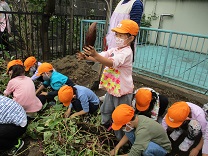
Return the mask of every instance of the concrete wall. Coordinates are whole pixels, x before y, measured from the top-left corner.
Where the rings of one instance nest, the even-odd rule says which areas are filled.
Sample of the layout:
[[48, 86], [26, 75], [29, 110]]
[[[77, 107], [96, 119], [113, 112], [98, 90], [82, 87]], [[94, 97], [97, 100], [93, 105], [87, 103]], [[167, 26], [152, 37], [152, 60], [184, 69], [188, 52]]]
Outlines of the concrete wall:
[[[182, 32], [205, 35], [208, 36], [208, 0], [145, 0], [144, 3], [145, 8], [144, 11], [146, 17], [153, 17], [151, 22], [152, 26], [150, 27], [156, 28], [181, 32]], [[195, 51], [204, 53], [208, 53], [208, 39], [199, 39], [195, 37], [188, 37], [181, 35], [175, 35], [172, 39], [171, 46], [177, 48], [183, 49], [191, 51]], [[164, 45], [164, 39], [163, 34], [159, 33], [158, 36], [159, 44]], [[152, 43], [155, 43], [155, 38], [153, 38], [148, 40]], [[168, 41], [168, 37], [165, 41], [166, 42]]]
[[148, 16], [153, 15], [155, 14], [158, 18], [156, 20], [152, 20], [152, 27], [154, 28], [158, 28], [159, 24], [159, 19], [161, 14], [173, 14], [173, 17], [169, 17], [167, 16], [163, 17], [163, 22], [162, 20], [161, 27], [162, 29], [166, 29], [173, 30], [181, 32], [186, 32], [190, 33], [208, 35], [208, 1], [206, 0], [144, 0], [145, 9], [144, 13]]

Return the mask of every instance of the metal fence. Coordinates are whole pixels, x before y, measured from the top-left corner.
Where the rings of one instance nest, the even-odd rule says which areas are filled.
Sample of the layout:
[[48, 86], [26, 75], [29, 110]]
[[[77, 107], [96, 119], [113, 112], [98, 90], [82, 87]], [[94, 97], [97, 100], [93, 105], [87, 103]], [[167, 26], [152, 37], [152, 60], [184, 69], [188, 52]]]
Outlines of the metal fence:
[[[0, 14], [4, 14], [4, 15], [8, 14], [12, 17], [10, 19], [11, 33], [9, 34], [5, 31], [3, 35], [5, 36], [3, 40], [7, 42], [8, 49], [1, 45], [1, 53], [5, 54], [5, 51], [9, 51], [10, 55], [24, 60], [27, 57], [32, 55], [36, 57], [40, 60], [50, 60], [65, 56], [70, 54], [74, 54], [76, 51], [80, 49], [80, 28], [81, 20], [86, 19], [91, 19], [95, 20], [100, 19], [105, 19], [105, 17], [99, 16], [82, 16], [74, 15], [72, 19], [70, 15], [66, 15], [56, 14], [49, 18], [48, 26], [47, 29], [43, 30], [44, 25], [43, 19], [44, 21], [46, 15], [42, 13], [37, 13], [15, 12], [5, 12], [1, 11]], [[49, 49], [46, 54], [46, 56], [44, 59], [43, 53], [45, 49], [45, 46], [49, 46]], [[47, 40], [44, 40], [46, 36]], [[0, 44], [2, 45], [2, 39]]]
[[141, 28], [140, 34], [138, 35], [139, 41], [138, 39], [135, 61], [133, 66], [135, 71], [141, 74], [144, 74], [171, 83], [201, 92], [206, 93], [208, 86], [208, 76], [207, 78], [208, 70], [208, 36], [186, 33], [164, 30], [149, 28]]
[[[136, 73], [141, 74], [174, 84], [183, 87], [203, 93], [207, 94], [208, 84], [208, 36], [178, 32], [166, 30], [157, 29], [141, 27], [140, 32], [137, 37], [137, 42], [135, 58], [133, 65], [133, 71]], [[93, 21], [83, 20], [82, 25], [81, 34], [85, 34], [88, 27]], [[98, 51], [100, 46], [102, 47], [103, 42], [99, 42], [101, 41], [97, 39], [96, 48]], [[101, 34], [97, 34], [97, 38], [102, 39], [104, 34], [100, 33]], [[84, 37], [81, 36], [81, 42], [84, 42]], [[99, 24], [104, 25], [103, 20]]]

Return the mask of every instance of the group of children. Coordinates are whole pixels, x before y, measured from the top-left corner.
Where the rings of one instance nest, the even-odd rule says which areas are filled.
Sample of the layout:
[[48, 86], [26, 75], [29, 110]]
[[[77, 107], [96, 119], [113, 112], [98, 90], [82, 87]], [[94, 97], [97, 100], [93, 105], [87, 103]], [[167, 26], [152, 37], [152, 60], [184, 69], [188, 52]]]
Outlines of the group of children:
[[[141, 88], [136, 91], [133, 98], [133, 88], [134, 88], [132, 76], [133, 48], [135, 39], [139, 30], [138, 24], [131, 20], [122, 20], [117, 27], [112, 29], [115, 34], [115, 42], [117, 46], [116, 48], [112, 48], [106, 51], [99, 53], [91, 46], [83, 48], [84, 52], [77, 55], [80, 60], [87, 60], [99, 62], [105, 66], [100, 82], [100, 88], [104, 88], [107, 92], [100, 109], [101, 115], [101, 124], [113, 129], [117, 138], [120, 140], [113, 150], [110, 151], [110, 155], [117, 155], [119, 148], [129, 141], [131, 142], [132, 146], [129, 153], [125, 155], [131, 156], [139, 155], [148, 156], [163, 156], [168, 155], [171, 151], [171, 143], [166, 131], [168, 127], [172, 128], [172, 132], [169, 137], [175, 142], [183, 132], [185, 126], [188, 134], [179, 146], [180, 150], [185, 152], [191, 148], [189, 156], [197, 156], [202, 149], [202, 156], [208, 156], [208, 126], [206, 118], [206, 111], [196, 105], [189, 102], [185, 102], [181, 101], [174, 104], [167, 110], [167, 114], [164, 114], [168, 105], [168, 98], [149, 88]], [[196, 147], [192, 146], [196, 138], [202, 131], [202, 136], [200, 141]]]
[[[173, 128], [170, 137], [174, 141], [178, 139], [184, 130], [183, 124], [187, 124], [188, 135], [180, 145], [179, 148], [182, 151], [188, 151], [193, 144], [196, 137], [202, 133], [202, 138], [198, 145], [190, 150], [190, 155], [196, 156], [202, 148], [202, 156], [208, 156], [208, 126], [205, 111], [197, 105], [187, 102], [178, 102], [174, 104], [167, 110], [167, 114], [164, 114], [168, 105], [168, 100], [166, 96], [161, 95], [151, 88], [140, 88], [133, 93], [134, 88], [132, 74], [132, 67], [134, 42], [139, 30], [138, 24], [131, 20], [122, 20], [117, 27], [112, 29], [116, 36], [115, 40], [117, 47], [108, 50], [104, 52], [98, 53], [91, 45], [83, 48], [84, 52], [77, 53], [78, 60], [87, 60], [99, 62], [105, 66], [100, 82], [100, 88], [104, 88], [107, 92], [104, 100], [100, 108], [101, 116], [101, 124], [109, 129], [113, 129], [119, 142], [114, 149], [110, 151], [110, 155], [116, 155], [121, 147], [129, 141], [132, 146], [127, 156], [141, 155], [146, 156], [163, 156], [168, 155], [171, 151], [171, 143], [167, 134], [168, 127]], [[0, 96], [0, 145], [7, 139], [7, 145], [0, 147], [0, 150], [12, 149], [10, 153], [15, 153], [24, 145], [24, 141], [18, 138], [25, 132], [27, 125], [27, 119], [35, 116], [37, 112], [41, 110], [43, 104], [53, 102], [56, 95], [61, 103], [68, 108], [63, 116], [71, 118], [89, 113], [93, 115], [99, 108], [100, 100], [93, 91], [83, 86], [78, 85], [74, 83], [66, 76], [56, 71], [50, 63], [40, 63], [34, 57], [30, 57], [25, 60], [23, 65], [22, 60], [14, 60], [8, 63], [7, 70], [10, 80], [4, 93], [4, 96]], [[33, 81], [33, 80], [38, 80], [44, 83], [36, 90]], [[30, 78], [25, 76], [25, 71], [29, 71], [34, 75]], [[43, 90], [49, 86], [51, 87], [51, 91], [47, 92]], [[12, 94], [14, 100], [5, 97]], [[71, 114], [73, 108], [76, 112]]]
[[[0, 150], [8, 150], [7, 153], [9, 155], [15, 155], [23, 146], [25, 142], [19, 138], [25, 133], [27, 127], [28, 119], [34, 118], [36, 115], [42, 108], [45, 103], [51, 104], [51, 102], [56, 102], [54, 98], [56, 96], [58, 96], [60, 101], [63, 105], [68, 107], [67, 111], [64, 113], [65, 117], [73, 117], [86, 114], [88, 113], [93, 114], [98, 110], [99, 106], [99, 99], [93, 91], [83, 86], [76, 85], [66, 76], [56, 71], [50, 63], [41, 63], [36, 60], [35, 57], [31, 56], [26, 59], [24, 63], [20, 60], [13, 60], [8, 63], [7, 68], [7, 73], [10, 79], [4, 92], [3, 91], [4, 96], [0, 94]], [[42, 83], [36, 91], [33, 80], [38, 80]], [[31, 77], [26, 76], [24, 72], [30, 72]], [[72, 107], [75, 111], [75, 113], [71, 115], [71, 111]], [[45, 90], [50, 86], [50, 91]], [[12, 99], [7, 97], [11, 95]]]

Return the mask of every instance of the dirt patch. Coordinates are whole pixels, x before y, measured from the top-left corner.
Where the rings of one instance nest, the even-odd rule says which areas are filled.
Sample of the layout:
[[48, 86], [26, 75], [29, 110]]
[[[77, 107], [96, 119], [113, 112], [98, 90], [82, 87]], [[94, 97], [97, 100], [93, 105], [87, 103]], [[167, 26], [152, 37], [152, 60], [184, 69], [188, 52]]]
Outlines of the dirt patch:
[[91, 69], [91, 65], [88, 64], [84, 61], [78, 61], [74, 55], [72, 56], [67, 56], [61, 59], [58, 59], [51, 62], [55, 69], [59, 72], [69, 77], [74, 83], [88, 87], [90, 87], [97, 78], [98, 80], [98, 74], [94, 71]]

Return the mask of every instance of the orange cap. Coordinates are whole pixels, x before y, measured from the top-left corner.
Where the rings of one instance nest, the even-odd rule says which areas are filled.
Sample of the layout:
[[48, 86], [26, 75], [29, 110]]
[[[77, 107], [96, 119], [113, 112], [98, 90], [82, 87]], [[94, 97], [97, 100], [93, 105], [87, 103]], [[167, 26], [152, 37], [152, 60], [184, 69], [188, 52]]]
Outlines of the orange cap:
[[8, 63], [7, 66], [7, 73], [9, 71], [10, 67], [14, 66], [15, 65], [22, 65], [23, 67], [23, 62], [19, 59], [15, 60], [13, 60]]
[[59, 101], [63, 103], [64, 106], [69, 106], [71, 102], [71, 101], [73, 98], [73, 88], [70, 86], [65, 85], [63, 86], [59, 89], [58, 94]]
[[128, 20], [122, 20], [117, 26], [117, 27], [112, 29], [112, 31], [120, 33], [130, 33], [132, 35], [136, 36], [138, 34], [139, 28], [138, 24], [136, 22], [132, 20], [126, 19]]
[[120, 105], [116, 107], [117, 108], [113, 111], [112, 118], [113, 122], [112, 127], [113, 130], [118, 130], [124, 125], [128, 123], [132, 119], [134, 115], [134, 111], [133, 107], [130, 106], [126, 104], [120, 104]]
[[187, 103], [183, 101], [179, 102], [177, 102], [172, 105], [168, 110], [166, 115], [165, 118], [166, 123], [169, 127], [176, 128], [182, 125], [182, 124], [186, 119], [188, 116], [190, 112], [190, 109]]
[[35, 57], [31, 56], [32, 57], [29, 57], [24, 61], [25, 71], [29, 71], [29, 70], [36, 62], [37, 61]]
[[42, 73], [52, 71], [53, 70], [53, 66], [49, 63], [44, 62], [44, 63], [41, 64], [38, 68], [38, 73], [35, 75], [40, 76]]
[[150, 90], [145, 88], [140, 88], [137, 92], [135, 96], [136, 100], [136, 108], [140, 111], [144, 111], [148, 109], [150, 105], [152, 98], [152, 94]]

